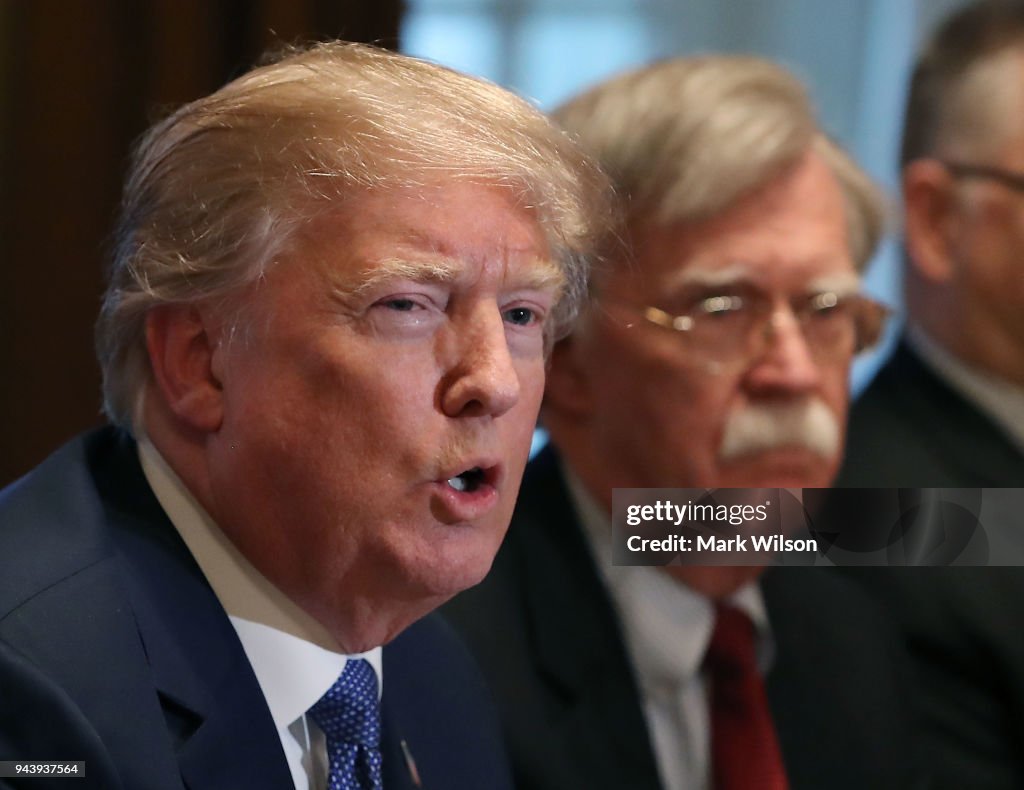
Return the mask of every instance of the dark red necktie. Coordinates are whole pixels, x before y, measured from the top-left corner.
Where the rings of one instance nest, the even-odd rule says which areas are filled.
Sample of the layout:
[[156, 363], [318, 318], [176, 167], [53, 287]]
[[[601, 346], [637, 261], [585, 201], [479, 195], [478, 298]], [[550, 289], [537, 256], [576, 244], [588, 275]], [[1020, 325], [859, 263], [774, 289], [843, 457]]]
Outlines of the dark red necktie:
[[754, 626], [748, 616], [732, 606], [716, 605], [716, 624], [705, 658], [705, 667], [710, 686], [711, 749], [713, 784], [714, 790], [785, 790], [788, 786], [777, 738], [768, 705], [764, 684], [756, 663]]

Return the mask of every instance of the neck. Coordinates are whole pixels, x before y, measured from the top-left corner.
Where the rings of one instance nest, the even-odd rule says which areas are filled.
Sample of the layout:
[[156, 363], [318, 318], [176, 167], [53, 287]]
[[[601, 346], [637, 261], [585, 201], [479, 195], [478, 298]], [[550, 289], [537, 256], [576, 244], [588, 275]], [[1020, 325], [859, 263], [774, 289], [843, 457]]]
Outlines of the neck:
[[911, 315], [913, 324], [925, 332], [929, 339], [973, 369], [1024, 388], [1024, 352], [1020, 339], [1013, 336], [991, 321], [972, 321], [968, 319], [959, 320], [956, 313], [947, 312], [941, 321], [930, 314], [918, 312]]

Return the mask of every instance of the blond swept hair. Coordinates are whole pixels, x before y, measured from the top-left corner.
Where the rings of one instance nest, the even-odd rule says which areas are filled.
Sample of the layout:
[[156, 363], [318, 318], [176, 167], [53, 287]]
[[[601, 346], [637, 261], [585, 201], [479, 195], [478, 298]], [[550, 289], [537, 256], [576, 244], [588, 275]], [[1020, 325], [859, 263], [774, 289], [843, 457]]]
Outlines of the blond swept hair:
[[144, 337], [145, 315], [158, 305], [191, 303], [229, 296], [257, 279], [292, 244], [297, 230], [323, 211], [364, 190], [422, 187], [455, 179], [510, 188], [520, 204], [533, 210], [566, 283], [548, 331], [554, 336], [568, 329], [585, 289], [588, 261], [613, 218], [607, 179], [585, 154], [533, 107], [499, 87], [434, 64], [364, 45], [333, 41], [289, 51], [205, 97], [184, 106], [151, 129], [138, 146], [126, 185], [115, 253], [95, 337], [103, 374], [105, 411], [114, 422], [131, 429], [134, 408], [151, 375]]
[[844, 192], [851, 253], [859, 270], [871, 257], [883, 231], [885, 210], [882, 196], [870, 179], [835, 142], [822, 132], [803, 84], [787, 70], [769, 61], [749, 56], [710, 55], [669, 59], [614, 77], [564, 104], [552, 116], [596, 158], [626, 200], [630, 217], [646, 217], [661, 223], [701, 220], [718, 214], [791, 167], [811, 149], [818, 151], [833, 171]]

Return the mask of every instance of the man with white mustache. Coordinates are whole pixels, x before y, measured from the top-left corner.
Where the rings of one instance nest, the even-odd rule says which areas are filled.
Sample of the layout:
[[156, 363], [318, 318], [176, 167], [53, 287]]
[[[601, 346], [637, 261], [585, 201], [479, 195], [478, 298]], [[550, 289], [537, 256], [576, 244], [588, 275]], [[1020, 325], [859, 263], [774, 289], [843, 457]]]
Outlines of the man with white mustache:
[[[541, 416], [552, 442], [528, 467], [510, 531], [487, 580], [450, 603], [446, 613], [466, 637], [496, 692], [520, 788], [630, 788], [634, 790], [914, 787], [915, 768], [905, 754], [905, 722], [896, 708], [898, 650], [869, 601], [843, 579], [807, 568], [764, 574], [761, 567], [613, 567], [610, 520], [613, 488], [824, 487], [831, 483], [841, 459], [851, 358], [877, 338], [885, 310], [858, 293], [859, 275], [879, 240], [883, 214], [880, 198], [867, 177], [818, 127], [804, 89], [791, 74], [761, 59], [712, 56], [665, 61], [604, 83], [556, 110], [555, 117], [609, 173], [625, 201], [625, 242], [592, 277], [592, 301], [569, 337], [555, 346]], [[761, 722], [745, 732], [720, 728], [715, 696], [721, 687], [711, 656], [727, 619], [744, 631]]]

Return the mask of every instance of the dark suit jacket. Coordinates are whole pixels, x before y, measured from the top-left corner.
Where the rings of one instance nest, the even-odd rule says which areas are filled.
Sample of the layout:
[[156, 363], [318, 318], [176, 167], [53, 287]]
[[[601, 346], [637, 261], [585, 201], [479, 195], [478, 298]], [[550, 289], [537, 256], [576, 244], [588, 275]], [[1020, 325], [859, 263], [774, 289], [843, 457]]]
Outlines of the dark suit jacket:
[[[569, 499], [554, 453], [547, 449], [529, 465], [510, 531], [490, 574], [481, 585], [455, 598], [444, 612], [469, 643], [496, 694], [519, 788], [543, 790], [656, 790], [659, 781], [636, 682], [614, 611]], [[915, 786], [916, 772], [894, 663], [898, 648], [886, 637], [872, 603], [840, 577], [813, 569], [791, 568], [767, 573], [763, 592], [779, 650], [767, 685], [792, 789], [906, 788]]]
[[[0, 493], [0, 760], [86, 760], [86, 779], [74, 787], [134, 790], [153, 788], [211, 790], [293, 787], [291, 777], [266, 703], [229, 619], [146, 483], [132, 441], [113, 429], [104, 429], [67, 445], [24, 479]], [[468, 655], [441, 619], [431, 615], [412, 626], [384, 649], [383, 742], [385, 786], [390, 789], [414, 787], [399, 742], [406, 741], [425, 788], [477, 789], [510, 785], [496, 720], [488, 704], [486, 689]], [[7, 779], [6, 785], [43, 790], [50, 781]]]
[[836, 485], [846, 487], [1024, 487], [1024, 456], [1008, 439], [999, 427], [951, 388], [930, 369], [904, 341], [897, 346], [892, 356], [851, 408], [845, 460]]
[[[924, 743], [935, 770], [936, 788], [975, 787], [998, 790], [1024, 787], [1024, 632], [1020, 611], [1024, 603], [1024, 569], [980, 567], [901, 569], [869, 568], [846, 569], [848, 576], [885, 602], [904, 632], [922, 693], [921, 707], [925, 715]], [[1024, 456], [1012, 445], [1000, 428], [942, 381], [904, 341], [851, 409], [847, 457], [837, 485], [859, 487], [1024, 487]], [[1020, 530], [1023, 516], [1008, 528]]]

